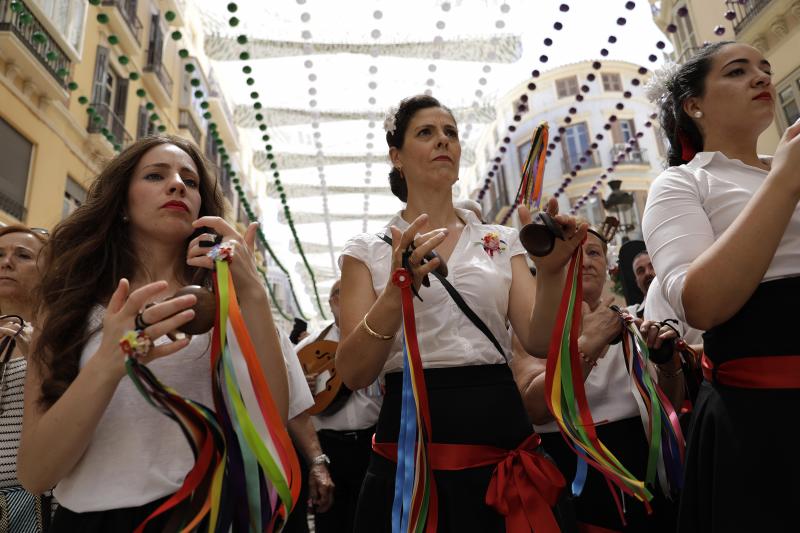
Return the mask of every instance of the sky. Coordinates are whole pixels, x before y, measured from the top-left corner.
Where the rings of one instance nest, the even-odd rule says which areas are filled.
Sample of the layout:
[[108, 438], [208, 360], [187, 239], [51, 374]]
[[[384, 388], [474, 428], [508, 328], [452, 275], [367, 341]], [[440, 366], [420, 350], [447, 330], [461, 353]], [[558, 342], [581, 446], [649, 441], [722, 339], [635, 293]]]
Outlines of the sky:
[[[251, 61], [255, 86], [246, 85], [240, 61], [213, 61], [213, 70], [231, 104], [250, 104], [249, 92], [257, 90], [265, 106], [318, 111], [359, 112], [384, 112], [404, 97], [428, 90], [451, 108], [490, 105], [520, 83], [530, 81], [531, 69], [543, 70], [586, 59], [603, 59], [599, 51], [606, 47], [609, 59], [624, 60], [651, 67], [661, 64], [647, 59], [657, 51], [656, 41], [667, 42], [666, 53], [671, 50], [667, 40], [654, 23], [648, 1], [592, 0], [555, 1], [543, 0], [403, 0], [285, 0], [274, 2], [239, 0], [236, 16], [242, 21], [234, 31], [227, 26], [226, 2], [203, 2], [200, 8], [205, 14], [207, 32], [235, 36], [245, 32], [249, 38], [306, 43], [305, 54]], [[386, 193], [387, 163], [334, 165], [324, 160], [330, 155], [386, 155], [382, 124], [362, 119], [271, 128], [273, 146], [278, 153], [308, 154], [317, 158], [312, 167], [280, 171], [284, 184], [369, 187], [369, 195], [359, 194], [320, 194], [288, 199], [293, 213], [317, 213], [324, 218], [326, 204], [331, 224], [322, 220], [296, 226], [302, 241], [334, 248], [324, 253], [309, 254], [309, 261], [323, 271], [334, 272], [339, 248], [348, 238], [364, 229], [364, 213], [369, 214], [366, 231], [376, 232], [401, 205]], [[285, 264], [299, 265], [300, 257], [289, 249], [289, 229], [276, 217], [281, 205], [263, 189], [260, 201], [265, 213], [262, 225], [270, 242]], [[413, 58], [361, 53], [317, 54], [313, 47], [333, 43], [394, 45], [406, 42], [425, 43], [426, 57]], [[469, 40], [481, 61], [454, 61], [430, 56], [429, 44]], [[518, 36], [521, 46], [518, 60], [504, 63], [492, 61], [493, 37]], [[462, 145], [473, 148], [486, 125], [476, 124], [461, 125]], [[240, 130], [256, 147], [262, 144], [258, 129]], [[313, 306], [306, 290], [298, 293], [303, 310], [310, 313]], [[305, 285], [295, 270], [291, 268], [296, 287]], [[319, 284], [321, 293], [326, 295], [332, 279]], [[564, 25], [561, 31], [554, 30], [555, 21]], [[613, 45], [608, 42], [611, 35], [618, 39]], [[340, 219], [350, 213], [353, 220]], [[264, 173], [263, 182], [272, 181]], [[539, 58], [548, 55], [546, 64]], [[553, 39], [549, 47], [543, 41]]]

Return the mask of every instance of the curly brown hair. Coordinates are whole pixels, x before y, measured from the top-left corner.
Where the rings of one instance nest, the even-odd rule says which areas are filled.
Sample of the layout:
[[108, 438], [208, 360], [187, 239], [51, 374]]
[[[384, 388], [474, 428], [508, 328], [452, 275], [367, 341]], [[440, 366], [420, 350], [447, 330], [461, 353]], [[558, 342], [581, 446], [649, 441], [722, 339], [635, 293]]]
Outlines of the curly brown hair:
[[[40, 402], [45, 409], [53, 405], [78, 375], [81, 353], [92, 332], [88, 327], [89, 314], [94, 305], [106, 303], [122, 278], [133, 279], [135, 274], [147, 268], [129, 245], [129, 226], [122, 218], [127, 202], [129, 185], [135, 168], [144, 154], [157, 145], [171, 144], [180, 148], [192, 158], [198, 170], [201, 201], [199, 216], [225, 216], [225, 202], [210, 163], [193, 143], [177, 136], [157, 135], [143, 138], [132, 144], [107, 164], [91, 185], [85, 203], [55, 227], [41, 255], [44, 259], [37, 313], [40, 334], [32, 355], [43, 370]], [[178, 272], [179, 279], [210, 286], [211, 272], [186, 265], [183, 272]]]

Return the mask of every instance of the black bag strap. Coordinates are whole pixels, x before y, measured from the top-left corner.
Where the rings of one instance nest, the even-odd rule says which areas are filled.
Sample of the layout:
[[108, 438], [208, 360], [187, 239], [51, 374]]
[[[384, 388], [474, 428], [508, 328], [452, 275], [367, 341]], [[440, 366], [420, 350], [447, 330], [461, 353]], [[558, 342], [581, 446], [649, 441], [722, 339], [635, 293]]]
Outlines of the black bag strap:
[[[439, 281], [460, 309], [467, 317], [491, 342], [507, 362], [506, 354], [498, 341], [489, 328], [482, 320], [469, 306], [454, 286], [443, 276], [435, 270], [431, 272]], [[392, 239], [384, 234], [377, 234], [381, 239], [392, 247]]]

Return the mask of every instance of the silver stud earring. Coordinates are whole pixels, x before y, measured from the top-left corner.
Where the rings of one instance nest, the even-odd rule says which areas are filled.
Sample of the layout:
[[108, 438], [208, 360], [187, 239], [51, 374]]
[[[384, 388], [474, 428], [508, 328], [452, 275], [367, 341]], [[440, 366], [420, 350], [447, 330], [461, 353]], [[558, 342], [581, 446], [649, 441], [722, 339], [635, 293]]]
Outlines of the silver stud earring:
[[122, 215], [122, 220], [124, 223], [128, 223], [130, 219], [129, 219], [127, 215]]
[[693, 113], [694, 118], [698, 118], [698, 119], [703, 117], [703, 115], [702, 111], [697, 111]]

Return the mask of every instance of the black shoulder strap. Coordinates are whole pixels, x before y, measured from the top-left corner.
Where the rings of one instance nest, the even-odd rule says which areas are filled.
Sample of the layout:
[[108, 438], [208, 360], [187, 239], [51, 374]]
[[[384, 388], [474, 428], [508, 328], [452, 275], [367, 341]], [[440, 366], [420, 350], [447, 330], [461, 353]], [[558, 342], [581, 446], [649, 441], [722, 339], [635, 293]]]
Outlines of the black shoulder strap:
[[333, 322], [321, 331], [316, 338], [315, 338], [313, 342], [317, 342], [324, 339], [324, 338], [332, 328], [335, 323], [336, 322]]
[[[432, 273], [439, 281], [460, 309], [467, 317], [492, 343], [501, 355], [507, 360], [505, 353], [499, 342], [488, 327], [474, 311], [469, 306], [454, 286], [443, 276], [434, 270]], [[384, 234], [379, 234], [379, 237], [385, 242], [391, 246], [392, 244], [392, 239]]]

